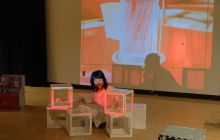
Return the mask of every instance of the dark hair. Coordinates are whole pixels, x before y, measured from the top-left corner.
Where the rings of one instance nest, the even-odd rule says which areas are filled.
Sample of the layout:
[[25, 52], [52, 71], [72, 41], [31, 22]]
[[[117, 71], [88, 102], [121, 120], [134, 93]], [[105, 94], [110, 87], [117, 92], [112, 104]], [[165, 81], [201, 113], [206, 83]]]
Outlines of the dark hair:
[[94, 71], [91, 75], [90, 79], [91, 87], [92, 87], [94, 91], [98, 91], [98, 87], [95, 85], [94, 80], [95, 79], [103, 79], [103, 83], [104, 81], [102, 88], [107, 89], [108, 85], [107, 81], [104, 74], [101, 70], [98, 70]]

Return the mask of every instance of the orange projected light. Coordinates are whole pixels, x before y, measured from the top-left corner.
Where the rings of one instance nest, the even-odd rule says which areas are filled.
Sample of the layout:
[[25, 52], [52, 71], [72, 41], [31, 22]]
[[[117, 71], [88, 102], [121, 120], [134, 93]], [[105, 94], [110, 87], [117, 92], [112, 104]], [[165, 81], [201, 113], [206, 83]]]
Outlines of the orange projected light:
[[163, 67], [169, 70], [173, 75], [178, 83], [182, 83], [182, 70], [184, 67], [193, 68], [202, 68], [207, 69], [211, 67], [212, 42], [211, 37], [212, 39], [212, 33], [209, 33], [200, 31], [190, 30], [164, 26], [163, 38], [161, 52], [166, 56], [166, 60], [164, 64], [163, 63]]
[[101, 4], [108, 2], [118, 2], [121, 0], [82, 0], [81, 4], [82, 6], [81, 5], [82, 9], [82, 16], [83, 20], [96, 19], [102, 19], [102, 15], [100, 7]]
[[205, 72], [203, 71], [197, 71], [189, 70], [187, 73], [187, 87], [190, 89], [195, 89], [204, 90], [205, 83], [204, 85], [205, 78]]
[[81, 70], [80, 83], [83, 84], [89, 84], [90, 75], [93, 71], [98, 69], [102, 69], [107, 77], [108, 82], [111, 82], [112, 64], [114, 64], [113, 60], [112, 59], [112, 55], [116, 52], [117, 52], [119, 46], [119, 42], [115, 40], [105, 37], [105, 32], [104, 27], [93, 27], [95, 28], [91, 28], [82, 30], [82, 34], [81, 53], [81, 59], [80, 72]]
[[123, 75], [124, 71], [123, 68], [118, 66], [119, 67], [113, 67], [113, 71], [111, 71], [117, 74], [113, 74], [112, 80], [113, 79], [114, 79], [114, 83], [115, 83], [119, 84], [124, 82]]
[[140, 71], [138, 69], [136, 70], [132, 70], [130, 73], [130, 78], [131, 82], [130, 80], [131, 85], [139, 85], [141, 82], [141, 78], [140, 77], [142, 76]]
[[[158, 54], [160, 60], [158, 68], [155, 71], [160, 72], [158, 69], [169, 71], [164, 75], [173, 80], [178, 87], [177, 89], [170, 87], [169, 89], [179, 91], [179, 89], [194, 89], [204, 91], [210, 86], [203, 85], [204, 81], [197, 85], [190, 81], [196, 77], [202, 81], [202, 74], [188, 74], [193, 77], [191, 78], [183, 74], [184, 69], [199, 69], [206, 70], [211, 69], [212, 59], [212, 48], [213, 17], [214, 9], [214, 0], [154, 0], [82, 0], [81, 42], [80, 63], [80, 84], [86, 85], [90, 84], [89, 80], [92, 72], [98, 69], [104, 71], [108, 82], [117, 87], [140, 89], [157, 90], [166, 90], [161, 85], [165, 85], [163, 80], [156, 80], [156, 76], [150, 80], [146, 80], [147, 75], [144, 60], [151, 54]], [[153, 84], [152, 86], [146, 86], [145, 80]], [[203, 78], [208, 77], [207, 73], [204, 73]], [[188, 78], [189, 82], [183, 81]], [[151, 81], [156, 81], [155, 84]], [[182, 84], [186, 82], [187, 85]], [[165, 75], [169, 73], [169, 76]]]

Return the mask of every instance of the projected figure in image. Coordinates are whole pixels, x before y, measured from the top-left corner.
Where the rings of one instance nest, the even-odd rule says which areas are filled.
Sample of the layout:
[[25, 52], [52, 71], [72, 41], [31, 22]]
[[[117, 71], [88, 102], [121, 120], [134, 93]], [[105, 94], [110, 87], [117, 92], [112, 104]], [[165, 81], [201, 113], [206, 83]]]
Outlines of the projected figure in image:
[[180, 90], [181, 88], [175, 80], [172, 75], [169, 71], [163, 68], [162, 67], [160, 63], [160, 57], [158, 54], [154, 53], [152, 53], [147, 56], [145, 60], [144, 81], [144, 85], [143, 83], [144, 88], [146, 88], [150, 90], [160, 90], [171, 91]]
[[102, 9], [107, 37], [119, 40], [120, 42], [120, 47], [118, 51], [113, 56], [113, 61], [118, 64], [125, 64], [143, 66], [145, 57], [150, 53], [159, 53], [158, 48], [158, 30], [160, 14], [160, 9], [159, 5], [158, 0], [121, 0], [120, 3], [108, 3], [102, 4]]
[[175, 78], [176, 81], [180, 84], [186, 83], [185, 79], [189, 79], [193, 84], [188, 84], [184, 87], [193, 90], [204, 90], [204, 87], [200, 86], [200, 88], [194, 84], [205, 76], [204, 74], [200, 74], [195, 72], [189, 77], [183, 77], [183, 71], [187, 71], [193, 69], [198, 69], [206, 71], [211, 68], [212, 44], [213, 19], [214, 0], [193, 0], [181, 1], [175, 0], [177, 1], [166, 1], [164, 13], [163, 28], [162, 39], [162, 43], [160, 51], [166, 56], [166, 60], [163, 64], [163, 67], [170, 71]]
[[[217, 57], [211, 55], [215, 52], [212, 47], [213, 18], [214, 4], [214, 0], [92, 0], [94, 1], [85, 0], [84, 3], [82, 29], [82, 41], [80, 70], [81, 72], [80, 83], [89, 85], [89, 78], [92, 72], [96, 69], [102, 69], [105, 73], [106, 77], [111, 84], [111, 79], [118, 78], [117, 82], [118, 82], [125, 87], [139, 88], [139, 85], [142, 85], [144, 81], [143, 72], [143, 67], [145, 63], [145, 58], [152, 53], [156, 53], [160, 59], [160, 68], [169, 71], [175, 81], [184, 88], [190, 91], [197, 92], [204, 91], [208, 87], [204, 87], [207, 76], [206, 72], [201, 73], [200, 71], [206, 71], [212, 68], [212, 59]], [[125, 69], [133, 75], [125, 74], [119, 78], [115, 75], [122, 72], [113, 73], [113, 66], [117, 65], [123, 70]], [[202, 80], [199, 86], [194, 84], [197, 81]], [[97, 51], [96, 55], [94, 55], [93, 51]], [[125, 82], [129, 79], [129, 84]], [[160, 84], [156, 84], [158, 89]], [[147, 87], [143, 89], [148, 89]]]

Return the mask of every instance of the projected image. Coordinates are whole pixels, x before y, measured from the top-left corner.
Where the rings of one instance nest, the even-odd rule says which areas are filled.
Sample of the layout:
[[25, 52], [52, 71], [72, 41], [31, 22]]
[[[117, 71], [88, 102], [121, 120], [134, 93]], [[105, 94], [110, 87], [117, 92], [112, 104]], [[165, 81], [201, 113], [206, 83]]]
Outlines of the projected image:
[[108, 81], [115, 86], [121, 87], [141, 89], [169, 91], [181, 91], [198, 92], [207, 90], [206, 79], [210, 70], [212, 62], [212, 42], [213, 22], [214, 0], [82, 0], [81, 44], [80, 82], [83, 85], [89, 85], [90, 74], [97, 69], [104, 71]]

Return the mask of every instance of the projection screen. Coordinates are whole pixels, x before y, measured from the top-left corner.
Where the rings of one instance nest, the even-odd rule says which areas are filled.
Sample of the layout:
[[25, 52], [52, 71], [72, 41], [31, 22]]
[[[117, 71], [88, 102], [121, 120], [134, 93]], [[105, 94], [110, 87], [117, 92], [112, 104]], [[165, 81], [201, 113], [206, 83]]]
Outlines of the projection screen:
[[117, 87], [149, 90], [162, 91], [193, 93], [215, 95], [219, 95], [219, 82], [210, 82], [214, 77], [219, 76], [220, 71], [216, 70], [213, 62], [216, 62], [217, 56], [214, 56], [213, 41], [212, 43], [213, 29], [214, 0], [82, 0], [81, 7], [82, 8], [81, 27], [80, 72], [80, 85], [90, 85], [90, 76], [93, 71], [99, 69], [105, 73], [108, 82]]

